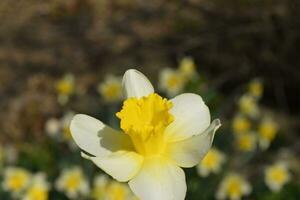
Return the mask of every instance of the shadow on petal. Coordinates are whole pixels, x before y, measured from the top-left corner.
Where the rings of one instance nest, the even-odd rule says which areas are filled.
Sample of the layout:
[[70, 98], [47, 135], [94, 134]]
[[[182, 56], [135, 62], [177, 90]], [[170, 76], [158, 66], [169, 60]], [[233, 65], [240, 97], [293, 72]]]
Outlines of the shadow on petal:
[[129, 136], [119, 131], [114, 130], [111, 128], [107, 126], [104, 127], [104, 128], [98, 131], [98, 137], [100, 138], [99, 142], [101, 147], [111, 152], [116, 152], [121, 150], [132, 151], [134, 150], [134, 148], [131, 141]]

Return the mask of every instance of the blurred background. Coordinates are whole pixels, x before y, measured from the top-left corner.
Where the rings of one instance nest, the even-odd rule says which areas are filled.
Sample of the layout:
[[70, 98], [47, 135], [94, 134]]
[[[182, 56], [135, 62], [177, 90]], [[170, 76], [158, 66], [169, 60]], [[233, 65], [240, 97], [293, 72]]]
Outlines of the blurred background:
[[55, 0], [49, 1], [27, 0], [0, 0], [0, 174], [1, 180], [0, 199], [33, 199], [37, 200], [52, 199], [135, 199], [127, 186], [113, 181], [87, 160], [82, 159], [70, 136], [68, 126], [73, 114], [80, 113], [92, 115], [115, 127], [120, 125], [114, 114], [121, 109], [122, 101], [120, 78], [127, 68], [135, 68], [144, 73], [152, 82], [159, 93], [170, 98], [182, 92], [192, 92], [200, 94], [209, 106], [214, 118], [221, 118], [223, 125], [215, 137], [214, 149], [204, 161], [195, 168], [186, 170], [188, 187], [187, 199], [296, 199], [300, 199], [300, 142], [299, 138], [300, 124], [300, 69], [300, 0], [193, 0], [171, 1], [155, 0], [151, 1], [135, 0]]

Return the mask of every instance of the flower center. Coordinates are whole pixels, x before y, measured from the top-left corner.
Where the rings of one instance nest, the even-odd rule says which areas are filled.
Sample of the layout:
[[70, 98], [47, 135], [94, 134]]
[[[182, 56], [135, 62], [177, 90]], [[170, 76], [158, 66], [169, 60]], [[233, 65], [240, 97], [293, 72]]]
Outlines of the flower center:
[[219, 159], [219, 155], [215, 151], [211, 150], [211, 152], [210, 150], [204, 158], [202, 162], [204, 166], [208, 168], [208, 169], [212, 169], [216, 168], [216, 167], [218, 164]]
[[277, 167], [278, 168], [274, 168], [271, 172], [271, 177], [274, 182], [278, 183], [282, 183], [287, 179], [287, 175], [286, 175], [285, 171], [284, 171], [281, 169]]
[[231, 181], [228, 186], [228, 190], [229, 196], [234, 197], [240, 197], [242, 192], [242, 188], [240, 180], [235, 178], [236, 179], [231, 180]]
[[113, 84], [111, 85], [106, 88], [106, 89], [105, 93], [107, 97], [113, 97], [117, 96], [118, 92], [120, 91], [120, 87], [117, 85]]
[[57, 84], [57, 89], [60, 94], [67, 95], [71, 94], [74, 88], [72, 83], [65, 80], [62, 81]]
[[9, 181], [9, 186], [12, 190], [17, 191], [22, 189], [22, 188], [26, 183], [26, 179], [27, 177], [25, 175], [21, 174], [17, 174], [19, 173], [15, 174], [14, 177], [13, 175]]
[[118, 183], [112, 183], [107, 189], [107, 196], [111, 197], [108, 199], [121, 200], [126, 199], [126, 195], [128, 195], [127, 192], [126, 187]]
[[167, 81], [167, 86], [172, 89], [176, 88], [180, 83], [180, 77], [175, 75], [171, 76]]
[[69, 179], [67, 179], [66, 184], [67, 189], [70, 190], [76, 190], [76, 188], [78, 188], [80, 184], [81, 179], [80, 176], [76, 175], [69, 177]]
[[46, 190], [44, 190], [44, 189], [37, 186], [35, 187], [34, 187], [30, 189], [29, 188], [28, 196], [30, 199], [41, 200], [47, 200], [48, 198]]
[[276, 132], [276, 128], [273, 124], [269, 123], [266, 123], [262, 125], [259, 128], [259, 132], [262, 137], [270, 141], [274, 139], [273, 138], [275, 137]]
[[143, 155], [151, 155], [158, 154], [162, 152], [165, 146], [164, 136], [163, 134], [166, 127], [172, 122], [174, 118], [169, 112], [172, 107], [172, 103], [167, 101], [167, 99], [163, 98], [157, 94], [153, 93], [148, 96], [140, 98], [130, 98], [123, 102], [123, 106], [121, 111], [115, 115], [121, 120], [120, 123], [121, 128], [125, 133], [129, 135], [132, 141], [137, 152]]

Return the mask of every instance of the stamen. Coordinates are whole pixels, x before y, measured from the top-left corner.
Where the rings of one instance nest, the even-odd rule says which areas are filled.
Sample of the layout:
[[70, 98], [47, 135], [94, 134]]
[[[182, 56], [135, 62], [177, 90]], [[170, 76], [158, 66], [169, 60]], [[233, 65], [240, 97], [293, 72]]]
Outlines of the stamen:
[[131, 98], [127, 99], [124, 103], [121, 111], [115, 114], [121, 120], [120, 125], [122, 130], [131, 137], [133, 143], [137, 151], [144, 154], [151, 154], [160, 152], [164, 145], [164, 139], [163, 134], [166, 127], [174, 120], [173, 116], [169, 112], [172, 107], [172, 103], [167, 101], [167, 99], [163, 98], [157, 94], [153, 93], [146, 97], [139, 98]]

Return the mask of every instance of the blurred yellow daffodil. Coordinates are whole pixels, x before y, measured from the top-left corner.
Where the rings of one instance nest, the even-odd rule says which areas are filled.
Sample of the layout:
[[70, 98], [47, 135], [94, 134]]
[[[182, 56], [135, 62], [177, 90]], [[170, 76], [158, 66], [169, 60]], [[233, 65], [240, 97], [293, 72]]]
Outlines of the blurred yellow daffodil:
[[129, 182], [130, 187], [137, 197], [143, 200], [184, 200], [186, 193], [186, 188], [185, 175], [181, 167], [192, 167], [198, 164], [206, 154], [211, 146], [215, 131], [220, 127], [220, 120], [215, 120], [211, 123], [209, 110], [199, 95], [188, 93], [179, 95], [170, 100], [163, 98], [154, 92], [153, 86], [149, 81], [141, 72], [131, 69], [124, 74], [123, 83], [124, 88], [127, 98], [123, 104], [122, 110], [115, 115], [121, 120], [120, 124], [122, 131], [115, 130], [104, 124], [100, 121], [89, 116], [81, 114], [75, 116], [71, 123], [71, 133], [78, 146], [86, 152], [81, 154], [86, 158], [89, 159], [95, 163], [100, 168], [120, 182]]
[[41, 173], [37, 173], [39, 174], [34, 175], [32, 179], [29, 187], [25, 193], [23, 198], [21, 199], [26, 200], [48, 200], [48, 194], [50, 187], [48, 182], [47, 182], [45, 174]]
[[256, 148], [256, 134], [251, 132], [247, 133], [244, 134], [240, 135], [239, 134], [236, 138], [236, 141], [237, 147], [239, 150], [247, 152], [252, 151]]
[[242, 198], [242, 196], [249, 195], [252, 189], [251, 190], [251, 185], [249, 184], [247, 180], [244, 179], [241, 175], [234, 173], [227, 175], [222, 181], [216, 194], [216, 198], [221, 200], [226, 199], [234, 200], [238, 200]]
[[258, 128], [259, 138], [259, 144], [262, 149], [267, 149], [272, 141], [273, 141], [278, 131], [278, 127], [276, 123], [272, 119], [268, 118], [266, 118], [262, 120]]
[[290, 181], [290, 174], [288, 170], [287, 164], [283, 162], [278, 162], [273, 165], [269, 166], [265, 169], [265, 182], [266, 184], [272, 191], [276, 192], [280, 191], [283, 186]]
[[128, 186], [122, 183], [120, 183], [110, 179], [103, 175], [98, 175], [94, 180], [94, 185], [93, 189], [92, 194], [93, 199], [98, 200], [135, 200], [136, 198], [132, 193], [128, 187]]
[[107, 186], [109, 182], [109, 179], [104, 175], [97, 175], [94, 179], [93, 185], [92, 192], [91, 194], [93, 199], [98, 200], [100, 200], [105, 199], [106, 189]]
[[74, 167], [69, 169], [64, 169], [61, 174], [58, 178], [55, 184], [57, 190], [65, 193], [68, 198], [73, 199], [77, 199], [80, 197], [87, 195], [89, 192], [89, 186], [87, 181], [80, 167]]
[[185, 79], [189, 80], [197, 75], [196, 69], [196, 65], [192, 57], [185, 57], [180, 61], [179, 68], [179, 72]]
[[7, 191], [11, 192], [13, 196], [15, 196], [20, 195], [21, 191], [22, 193], [28, 185], [30, 181], [31, 175], [27, 170], [22, 168], [16, 167], [9, 167], [4, 170], [4, 179], [2, 185], [4, 190]]
[[132, 195], [130, 190], [127, 185], [114, 181], [112, 181], [108, 187], [107, 190], [107, 199], [110, 200], [130, 200], [134, 198], [134, 196]]
[[240, 112], [246, 115], [254, 118], [258, 116], [259, 112], [259, 108], [258, 107], [256, 98], [251, 95], [247, 94], [244, 94], [239, 100], [239, 106]]
[[75, 79], [73, 75], [71, 74], [66, 74], [65, 76], [56, 83], [56, 88], [58, 95], [58, 102], [61, 104], [66, 104], [68, 102], [70, 95], [72, 95], [74, 93], [75, 83]]
[[117, 77], [112, 75], [108, 75], [107, 77], [106, 75], [104, 82], [98, 85], [98, 91], [102, 97], [103, 97], [106, 102], [114, 103], [115, 102], [121, 101], [123, 96], [122, 95], [122, 79], [121, 77]]
[[256, 79], [252, 80], [249, 84], [249, 89], [248, 87], [249, 94], [250, 94], [257, 98], [261, 98], [262, 94], [263, 94], [263, 90], [264, 90], [262, 81], [259, 79]]
[[233, 127], [233, 132], [236, 134], [241, 134], [249, 132], [249, 131], [251, 127], [251, 123], [249, 119], [241, 114], [239, 114], [235, 116], [233, 120], [232, 129]]
[[210, 173], [218, 173], [221, 169], [222, 164], [225, 162], [225, 154], [215, 148], [211, 148], [203, 159], [197, 167], [197, 171], [199, 175], [203, 177], [207, 177]]
[[162, 70], [159, 75], [159, 81], [158, 86], [159, 84], [159, 89], [165, 92], [168, 96], [172, 97], [178, 94], [182, 91], [184, 87], [186, 82], [185, 79], [177, 70], [169, 68], [166, 68]]

